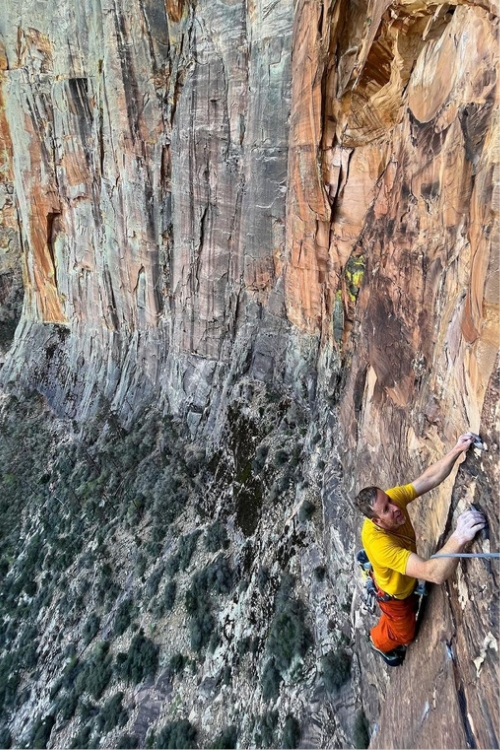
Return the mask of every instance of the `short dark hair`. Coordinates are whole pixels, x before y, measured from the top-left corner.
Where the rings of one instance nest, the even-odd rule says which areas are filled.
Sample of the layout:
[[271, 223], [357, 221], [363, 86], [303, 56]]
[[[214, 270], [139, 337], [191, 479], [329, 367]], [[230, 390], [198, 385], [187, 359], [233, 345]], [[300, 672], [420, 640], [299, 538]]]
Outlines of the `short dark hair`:
[[376, 500], [377, 494], [380, 488], [375, 486], [371, 486], [362, 489], [355, 498], [354, 502], [355, 506], [362, 514], [371, 519], [376, 516], [373, 510], [373, 505]]

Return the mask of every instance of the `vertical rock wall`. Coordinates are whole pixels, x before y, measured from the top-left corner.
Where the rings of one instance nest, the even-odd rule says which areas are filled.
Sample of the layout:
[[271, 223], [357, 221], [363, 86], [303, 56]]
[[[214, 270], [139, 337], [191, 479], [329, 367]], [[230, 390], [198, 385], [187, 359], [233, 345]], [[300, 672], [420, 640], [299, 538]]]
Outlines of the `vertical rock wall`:
[[[497, 213], [492, 173], [496, 164], [496, 20], [488, 4], [376, 2], [239, 3], [113, 4], [59, 5], [57, 25], [37, 8], [10, 2], [2, 22], [3, 75], [2, 86], [7, 137], [13, 141], [11, 164], [25, 268], [24, 332], [37, 323], [58, 323], [70, 330], [65, 345], [76, 398], [103, 386], [122, 402], [140, 361], [152, 390], [161, 387], [178, 409], [189, 395], [182, 392], [183, 371], [192, 370], [210, 392], [220, 387], [236, 358], [249, 356], [258, 377], [291, 378], [300, 360], [314, 372], [314, 341], [320, 343], [326, 367], [356, 358], [342, 412], [353, 437], [364, 427], [353, 417], [352, 402], [387, 400], [391, 409], [429, 408], [442, 391], [464, 393], [467, 422], [476, 427], [496, 348], [497, 291], [491, 250]], [[265, 343], [269, 336], [289, 329], [288, 320], [295, 327], [293, 362], [284, 369]], [[23, 371], [21, 350], [4, 371], [5, 382]], [[420, 373], [427, 371], [435, 381], [420, 388]], [[99, 384], [94, 373], [103, 366], [109, 374]], [[447, 371], [452, 388], [436, 382]], [[196, 409], [206, 409], [208, 397], [200, 397]], [[354, 324], [356, 344], [349, 344]]]
[[[422, 622], [417, 640], [408, 653], [408, 660], [391, 682], [371, 747], [455, 748], [462, 747], [495, 748], [499, 743], [498, 704], [499, 698], [498, 625], [499, 621], [498, 560], [469, 559], [460, 562], [456, 575], [442, 586], [432, 588], [424, 604]], [[489, 449], [485, 452], [473, 451], [459, 468], [449, 504], [448, 518], [442, 527], [448, 534], [458, 514], [473, 504], [484, 511], [490, 523], [471, 548], [473, 552], [497, 551], [499, 547], [498, 521], [499, 425], [499, 372], [497, 367], [487, 389], [481, 420], [481, 428]], [[420, 544], [433, 541], [430, 532], [423, 532]], [[417, 528], [426, 528], [421, 517]], [[427, 504], [425, 516], [432, 515]], [[368, 688], [364, 696], [370, 700]]]
[[[236, 334], [248, 316], [256, 319], [263, 304], [283, 318], [283, 306], [278, 282], [284, 247], [291, 67], [293, 3], [183, 3], [163, 6], [131, 3], [104, 5], [97, 3], [76, 9], [71, 3], [58, 6], [58, 21], [38, 7], [10, 3], [1, 28], [5, 61], [3, 88], [5, 114], [14, 144], [12, 163], [26, 269], [24, 323], [34, 331], [37, 323], [54, 323], [68, 327], [68, 366], [79, 383], [73, 386], [79, 401], [88, 385], [113, 392], [121, 375], [111, 376], [110, 365], [122, 374], [128, 361], [159, 359], [164, 364], [146, 375], [156, 389], [163, 374], [175, 407], [183, 375], [177, 370], [180, 358], [206, 378], [206, 363], [229, 363]], [[21, 350], [4, 372], [4, 379], [17, 378], [24, 357]], [[105, 365], [109, 374], [98, 383], [93, 373]], [[130, 375], [117, 400], [122, 402], [130, 383]], [[107, 351], [121, 350], [110, 364]], [[170, 349], [174, 354], [166, 369], [164, 359]]]
[[[498, 235], [498, 18], [486, 4], [416, 3], [336, 3], [326, 10], [331, 23], [303, 51], [304, 60], [318, 50], [313, 74], [295, 57], [297, 67], [313, 84], [304, 111], [318, 114], [309, 120], [309, 139], [321, 145], [320, 174], [315, 154], [297, 148], [297, 179], [290, 185], [290, 206], [302, 205], [302, 226], [288, 225], [287, 308], [292, 321], [308, 330], [321, 329], [325, 370], [320, 382], [327, 396], [332, 390], [330, 350], [342, 359], [345, 387], [341, 392], [343, 488], [325, 486], [332, 549], [338, 551], [338, 529], [345, 523], [346, 497], [368, 483], [388, 486], [411, 480], [449, 448], [462, 430], [469, 428], [486, 435], [492, 453], [482, 460], [474, 456], [431, 497], [416, 504], [415, 517], [420, 553], [431, 554], [472, 501], [484, 510], [494, 531], [486, 546], [481, 539], [473, 549], [496, 549], [498, 499], [494, 464], [498, 459], [498, 416], [492, 412], [497, 371], [499, 282]], [[420, 636], [406, 664], [388, 684], [379, 663], [367, 653], [365, 634], [373, 621], [369, 616], [359, 619], [358, 647], [365, 667], [364, 702], [374, 726], [373, 747], [498, 747], [498, 724], [493, 707], [498, 700], [498, 662], [497, 651], [498, 593], [496, 567], [474, 562], [461, 568], [455, 581], [431, 595]], [[300, 201], [300, 182], [312, 186], [312, 195], [329, 197], [330, 213], [323, 202], [305, 204]], [[318, 5], [313, 30], [326, 22]], [[314, 138], [311, 122], [322, 124], [321, 140]], [[382, 693], [386, 698], [379, 724], [377, 718]], [[322, 114], [316, 104], [320, 85]], [[443, 700], [449, 720], [443, 723]], [[305, 117], [297, 128], [305, 133]]]
[[2, 362], [14, 336], [14, 332], [20, 316], [23, 297], [23, 288], [21, 262], [20, 241], [17, 212], [15, 206], [12, 167], [12, 144], [8, 125], [5, 115], [4, 102], [2, 93], [5, 76], [6, 61], [0, 45], [0, 355]]

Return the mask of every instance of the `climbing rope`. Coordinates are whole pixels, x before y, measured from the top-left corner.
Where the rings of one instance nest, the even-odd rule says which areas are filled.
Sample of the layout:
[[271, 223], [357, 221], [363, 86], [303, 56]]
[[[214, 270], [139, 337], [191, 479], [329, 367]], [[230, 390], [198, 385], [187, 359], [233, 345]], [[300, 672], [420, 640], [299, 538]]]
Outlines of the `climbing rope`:
[[484, 558], [488, 559], [495, 558], [500, 558], [500, 553], [459, 553], [455, 554], [438, 554], [432, 555], [430, 559], [437, 558]]

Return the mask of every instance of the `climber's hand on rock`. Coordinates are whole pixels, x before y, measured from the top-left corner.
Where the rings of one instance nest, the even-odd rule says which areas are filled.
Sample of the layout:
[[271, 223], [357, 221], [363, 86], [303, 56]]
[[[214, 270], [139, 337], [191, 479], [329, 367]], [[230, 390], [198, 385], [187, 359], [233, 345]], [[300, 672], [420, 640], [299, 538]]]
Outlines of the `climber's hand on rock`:
[[455, 450], [462, 452], [463, 451], [467, 451], [473, 442], [475, 437], [472, 433], [468, 432], [463, 434], [459, 437], [455, 446]]
[[476, 510], [472, 509], [461, 514], [458, 519], [456, 529], [453, 535], [462, 545], [470, 541], [472, 541], [477, 532], [484, 528], [486, 524], [486, 520], [483, 514]]

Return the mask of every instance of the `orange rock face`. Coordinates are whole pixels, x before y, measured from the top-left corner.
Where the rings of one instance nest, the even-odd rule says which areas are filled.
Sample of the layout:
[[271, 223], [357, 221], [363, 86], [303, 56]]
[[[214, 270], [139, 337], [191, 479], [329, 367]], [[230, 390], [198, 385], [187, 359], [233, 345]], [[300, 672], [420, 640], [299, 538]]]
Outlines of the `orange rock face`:
[[[484, 417], [485, 402], [491, 401], [499, 339], [498, 288], [498, 198], [495, 183], [498, 172], [498, 85], [498, 47], [495, 43], [499, 20], [484, 7], [396, 3], [353, 5], [331, 18], [328, 60], [335, 57], [330, 69], [321, 53], [316, 56], [318, 77], [324, 77], [322, 179], [332, 207], [329, 230], [327, 277], [322, 276], [325, 248], [311, 248], [307, 275], [291, 254], [287, 277], [287, 309], [293, 321], [307, 330], [313, 330], [320, 318], [325, 346], [334, 339], [348, 371], [339, 409], [344, 432], [343, 462], [350, 494], [365, 485], [389, 486], [410, 480], [452, 445], [458, 434], [469, 428], [491, 436], [496, 457], [498, 422]], [[487, 748], [495, 739], [491, 706], [499, 698], [490, 674], [482, 673], [484, 700], [477, 702], [467, 687], [479, 677], [469, 670], [467, 651], [480, 651], [494, 627], [495, 613], [465, 607], [455, 589], [451, 608], [436, 594], [415, 655], [389, 686], [375, 747], [462, 747], [468, 741]], [[493, 524], [497, 513], [485, 487], [496, 484], [491, 466], [482, 465], [466, 492], [460, 490], [461, 473], [450, 502], [452, 479], [438, 490], [430, 506], [423, 502], [415, 509], [421, 554], [433, 552], [447, 522], [472, 502], [482, 503]], [[358, 296], [349, 302], [350, 258], [364, 258], [364, 276]], [[432, 703], [431, 682], [450, 698], [450, 720], [443, 727]], [[468, 588], [487, 591], [494, 603], [495, 597], [487, 571], [464, 573]], [[482, 623], [474, 644], [455, 623], [470, 618]], [[305, 237], [312, 235], [323, 212], [311, 211], [301, 230]], [[436, 665], [414, 681], [435, 642]], [[461, 653], [447, 662], [445, 642]], [[335, 335], [338, 298], [342, 301], [339, 335]], [[291, 247], [295, 242], [295, 224], [289, 221]], [[309, 174], [320, 180], [312, 158]], [[302, 193], [292, 184], [290, 201]], [[494, 643], [485, 664], [492, 665]], [[463, 699], [470, 715], [464, 720]]]
[[174, 22], [178, 22], [181, 20], [184, 9], [185, 4], [185, 0], [166, 0], [166, 10], [169, 18]]
[[[382, 404], [423, 412], [419, 399], [460, 400], [464, 408], [444, 431], [451, 439], [460, 421], [477, 427], [482, 402], [498, 347], [498, 198], [495, 192], [498, 87], [495, 75], [498, 68], [497, 19], [484, 7], [456, 4], [380, 3], [303, 6], [295, 27], [287, 221], [286, 304], [289, 318], [306, 332], [320, 331], [324, 341], [331, 340], [337, 289], [343, 300], [343, 318], [356, 318], [356, 346], [351, 347], [344, 334], [344, 353], [353, 363], [343, 410], [347, 430], [356, 441], [364, 428], [357, 411], [354, 417], [351, 399], [366, 401], [368, 431], [377, 433], [371, 418], [382, 419]], [[362, 257], [366, 262], [365, 276], [355, 313], [348, 303], [349, 270], [347, 266], [350, 257]], [[421, 370], [433, 373], [423, 395]], [[366, 388], [363, 393], [358, 369], [365, 372]], [[361, 443], [370, 446], [370, 436], [366, 433]]]
[[17, 322], [20, 316], [23, 297], [23, 287], [20, 245], [20, 231], [14, 196], [12, 154], [12, 142], [5, 110], [4, 90], [6, 85], [6, 79], [7, 61], [4, 46], [0, 42], [0, 358], [3, 362], [3, 355], [9, 347], [12, 340]]

